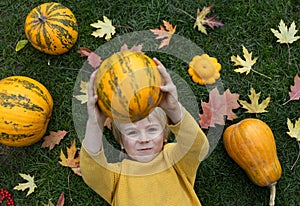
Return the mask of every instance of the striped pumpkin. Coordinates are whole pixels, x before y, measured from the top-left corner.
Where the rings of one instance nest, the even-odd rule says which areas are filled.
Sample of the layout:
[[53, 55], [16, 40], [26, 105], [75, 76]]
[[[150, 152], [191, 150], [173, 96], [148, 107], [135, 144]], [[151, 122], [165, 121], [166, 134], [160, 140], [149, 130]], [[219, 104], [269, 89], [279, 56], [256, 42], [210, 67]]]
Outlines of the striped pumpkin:
[[31, 10], [27, 17], [25, 21], [25, 33], [28, 40], [35, 48], [42, 52], [53, 55], [59, 55], [64, 53], [70, 50], [73, 46], [77, 40], [78, 34], [78, 28], [77, 24], [76, 19], [71, 10], [59, 3], [50, 2], [42, 4]]
[[158, 105], [162, 97], [162, 94], [159, 87], [163, 82], [155, 62], [148, 56], [140, 52], [125, 51], [116, 53], [103, 61], [98, 70], [95, 82], [95, 92], [98, 96], [98, 103], [102, 111], [109, 117], [121, 122], [134, 122], [142, 119], [148, 115], [154, 107]]
[[28, 146], [38, 141], [45, 133], [51, 116], [53, 105], [53, 101], [51, 95], [45, 87], [37, 81], [27, 77], [21, 76], [12, 76], [1, 80], [0, 83], [0, 143], [9, 146]]

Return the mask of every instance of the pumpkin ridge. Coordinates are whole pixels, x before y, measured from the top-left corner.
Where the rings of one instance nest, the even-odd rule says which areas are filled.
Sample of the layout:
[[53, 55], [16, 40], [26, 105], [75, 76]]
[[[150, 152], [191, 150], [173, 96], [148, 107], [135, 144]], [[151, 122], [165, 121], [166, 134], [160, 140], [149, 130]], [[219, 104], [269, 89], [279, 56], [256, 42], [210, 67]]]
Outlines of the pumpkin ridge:
[[[25, 89], [32, 91], [39, 96], [49, 105], [50, 105], [50, 101], [52, 102], [52, 98], [49, 100], [47, 97], [47, 96], [43, 91], [42, 89], [46, 89], [43, 85], [39, 84], [38, 86], [29, 81], [19, 76], [15, 77], [17, 78], [10, 79], [10, 78], [6, 80], [13, 82], [11, 83], [17, 82], [22, 84]], [[22, 78], [22, 80], [20, 79]], [[36, 84], [38, 84], [37, 82]]]
[[39, 106], [30, 102], [32, 101], [28, 98], [19, 94], [18, 96], [16, 95], [8, 95], [4, 93], [0, 93], [1, 100], [3, 98], [7, 101], [0, 101], [1, 105], [1, 106], [10, 108], [11, 109], [14, 107], [21, 107], [27, 110], [34, 111], [42, 112], [45, 110]]

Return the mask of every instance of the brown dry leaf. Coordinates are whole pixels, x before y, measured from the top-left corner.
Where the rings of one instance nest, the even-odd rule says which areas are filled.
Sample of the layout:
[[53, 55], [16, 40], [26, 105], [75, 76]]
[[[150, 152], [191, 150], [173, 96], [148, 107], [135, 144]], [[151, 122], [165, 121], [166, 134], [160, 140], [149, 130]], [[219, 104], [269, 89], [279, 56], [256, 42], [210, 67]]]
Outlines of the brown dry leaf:
[[100, 65], [102, 61], [101, 57], [99, 56], [95, 53], [89, 49], [85, 47], [80, 47], [80, 49], [76, 52], [78, 53], [83, 57], [88, 57], [87, 60], [90, 65], [95, 69], [97, 69]]
[[260, 92], [258, 93], [257, 94], [253, 88], [251, 88], [250, 91], [250, 95], [248, 95], [250, 100], [251, 100], [251, 104], [246, 101], [242, 100], [239, 100], [239, 102], [242, 106], [242, 108], [247, 109], [246, 113], [261, 113], [268, 112], [268, 111], [264, 109], [269, 105], [270, 99], [270, 97], [268, 97], [259, 104], [258, 101], [260, 97]]
[[59, 163], [63, 166], [74, 168], [77, 168], [79, 164], [80, 161], [79, 156], [77, 156], [76, 140], [74, 140], [69, 148], [67, 146], [67, 158], [65, 155], [63, 151], [61, 149], [60, 156], [61, 161]]
[[168, 46], [172, 37], [176, 30], [176, 26], [173, 27], [172, 24], [164, 20], [163, 21], [165, 28], [161, 25], [160, 28], [150, 29], [151, 32], [153, 32], [153, 34], [157, 36], [156, 39], [162, 39], [160, 46], [157, 48], [160, 49], [165, 46]]
[[49, 147], [49, 150], [51, 150], [56, 146], [54, 145], [58, 145], [60, 142], [68, 132], [64, 130], [59, 130], [56, 132], [52, 131], [51, 130], [49, 135], [44, 137], [44, 141], [41, 146], [41, 148], [44, 148]]

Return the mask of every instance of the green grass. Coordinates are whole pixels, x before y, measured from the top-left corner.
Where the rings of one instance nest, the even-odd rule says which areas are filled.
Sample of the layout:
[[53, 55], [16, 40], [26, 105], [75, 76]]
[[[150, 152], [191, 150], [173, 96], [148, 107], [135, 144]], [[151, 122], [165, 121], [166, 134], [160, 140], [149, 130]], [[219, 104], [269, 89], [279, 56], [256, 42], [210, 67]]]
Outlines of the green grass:
[[[94, 50], [107, 42], [103, 39], [94, 38], [91, 34], [94, 30], [90, 25], [104, 15], [113, 20], [113, 24], [131, 27], [135, 29], [117, 27], [117, 37], [129, 32], [146, 30], [158, 27], [162, 24], [162, 20], [166, 20], [177, 26], [176, 34], [184, 37], [195, 43], [211, 56], [216, 57], [222, 65], [221, 77], [224, 88], [240, 95], [240, 99], [247, 100], [250, 88], [253, 87], [257, 92], [261, 92], [261, 99], [271, 96], [271, 102], [268, 108], [268, 113], [261, 114], [257, 117], [264, 120], [273, 130], [277, 146], [278, 154], [283, 170], [282, 176], [277, 185], [276, 205], [285, 206], [293, 206], [300, 205], [300, 161], [292, 171], [290, 169], [298, 154], [298, 146], [295, 139], [291, 139], [286, 133], [287, 129], [286, 122], [288, 117], [294, 121], [300, 117], [300, 101], [293, 101], [283, 106], [284, 102], [288, 100], [288, 93], [295, 75], [300, 73], [300, 40], [291, 44], [291, 63], [287, 63], [288, 57], [287, 46], [279, 44], [270, 29], [276, 29], [281, 18], [289, 26], [293, 20], [300, 29], [300, 20], [299, 16], [300, 4], [295, 0], [284, 2], [280, 0], [271, 1], [237, 0], [228, 1], [222, 0], [209, 1], [199, 0], [174, 1], [160, 0], [144, 1], [106, 0], [96, 1], [92, 0], [78, 1], [65, 0], [60, 2], [71, 9], [76, 16], [79, 26], [79, 37], [76, 44], [69, 53], [59, 56], [50, 56], [39, 52], [29, 45], [17, 53], [13, 50], [18, 40], [25, 39], [23, 27], [27, 13], [34, 7], [46, 1], [32, 0], [28, 1], [14, 0], [1, 0], [0, 5], [0, 79], [14, 75], [26, 75], [39, 81], [47, 87], [54, 99], [54, 107], [53, 114], [47, 131], [67, 130], [69, 132], [63, 141], [54, 150], [40, 149], [41, 141], [31, 146], [22, 148], [11, 148], [0, 146], [0, 188], [5, 188], [11, 191], [18, 206], [29, 205], [42, 205], [51, 199], [55, 203], [63, 190], [66, 198], [65, 205], [108, 205], [105, 201], [84, 184], [82, 178], [73, 174], [69, 168], [62, 167], [58, 162], [60, 149], [64, 149], [77, 137], [72, 116], [72, 100], [73, 90], [78, 73], [85, 61], [76, 51], [81, 47], [86, 47]], [[228, 156], [220, 140], [211, 155], [203, 162], [199, 168], [195, 186], [195, 190], [204, 206], [229, 206], [233, 205], [254, 206], [268, 205], [269, 193], [268, 188], [262, 188], [255, 185], [249, 180], [244, 171], [235, 164]], [[207, 36], [193, 29], [194, 19], [175, 8], [183, 10], [194, 16], [197, 9], [211, 4], [215, 2], [215, 6], [209, 16], [217, 14], [217, 19], [223, 22], [225, 26], [213, 30], [209, 28]], [[206, 88], [193, 83], [186, 70], [187, 64], [178, 58], [154, 52], [152, 54], [161, 59], [168, 68], [173, 70], [188, 82], [198, 100], [207, 101], [208, 93]], [[242, 45], [252, 52], [254, 57], [259, 56], [258, 62], [253, 66], [256, 70], [272, 78], [271, 80], [254, 73], [247, 75], [233, 72], [233, 64], [230, 60], [231, 55], [242, 55]], [[26, 192], [18, 191], [11, 189], [19, 183], [24, 182], [19, 173], [34, 175], [38, 187], [34, 193], [26, 197]], [[226, 126], [253, 115], [245, 114], [243, 109], [237, 111], [238, 119], [226, 122]], [[78, 147], [81, 141], [77, 141]]]

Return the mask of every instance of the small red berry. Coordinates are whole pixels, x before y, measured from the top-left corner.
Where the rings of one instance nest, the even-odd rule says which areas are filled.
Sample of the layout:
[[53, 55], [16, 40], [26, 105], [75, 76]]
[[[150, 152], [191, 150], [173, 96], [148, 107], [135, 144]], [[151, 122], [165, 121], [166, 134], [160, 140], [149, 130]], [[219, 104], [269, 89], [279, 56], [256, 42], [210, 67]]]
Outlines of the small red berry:
[[4, 189], [0, 189], [0, 203], [1, 205], [6, 198], [7, 204], [9, 206], [15, 206], [14, 201], [11, 194], [10, 194], [8, 190]]

